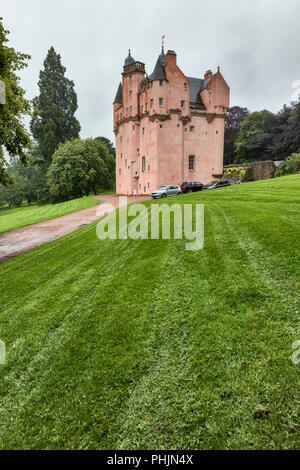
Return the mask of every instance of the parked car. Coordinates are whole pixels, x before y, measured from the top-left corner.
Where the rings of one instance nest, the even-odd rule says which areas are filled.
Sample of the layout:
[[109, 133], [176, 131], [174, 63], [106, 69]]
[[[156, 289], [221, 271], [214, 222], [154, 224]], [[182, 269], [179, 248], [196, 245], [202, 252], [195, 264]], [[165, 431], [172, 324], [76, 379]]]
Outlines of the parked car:
[[176, 185], [165, 185], [150, 193], [152, 194], [151, 195], [152, 199], [165, 198], [163, 197], [172, 196], [183, 194], [182, 193], [180, 186]]
[[202, 191], [203, 187], [203, 184], [199, 182], [183, 182], [181, 186], [182, 193], [190, 193], [198, 191]]
[[204, 189], [208, 190], [209, 189], [214, 189], [223, 187], [227, 186], [231, 186], [230, 182], [229, 182], [225, 180], [221, 180], [216, 182], [212, 184], [211, 184], [204, 188]]

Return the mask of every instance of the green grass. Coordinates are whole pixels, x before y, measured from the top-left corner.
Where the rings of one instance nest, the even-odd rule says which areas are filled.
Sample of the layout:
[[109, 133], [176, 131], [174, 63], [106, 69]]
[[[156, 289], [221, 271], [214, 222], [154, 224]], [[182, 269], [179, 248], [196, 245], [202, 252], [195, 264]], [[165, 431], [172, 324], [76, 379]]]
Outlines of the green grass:
[[[185, 252], [185, 241], [143, 240], [97, 240], [94, 223], [0, 266], [0, 290], [1, 294], [0, 337], [7, 346], [7, 364], [0, 367], [0, 449], [296, 449], [300, 442], [299, 413], [299, 385], [300, 365], [291, 363], [292, 343], [300, 338], [299, 320], [300, 212], [300, 176], [296, 175], [167, 199], [167, 203], [203, 202], [205, 206], [205, 243], [203, 251]], [[255, 420], [254, 411], [258, 405], [269, 409], [270, 413]], [[148, 201], [146, 207], [161, 201]]]
[[51, 219], [99, 204], [99, 200], [95, 200], [90, 197], [84, 197], [56, 204], [36, 205], [26, 206], [10, 209], [7, 208], [0, 210], [0, 233], [2, 233], [18, 228]]

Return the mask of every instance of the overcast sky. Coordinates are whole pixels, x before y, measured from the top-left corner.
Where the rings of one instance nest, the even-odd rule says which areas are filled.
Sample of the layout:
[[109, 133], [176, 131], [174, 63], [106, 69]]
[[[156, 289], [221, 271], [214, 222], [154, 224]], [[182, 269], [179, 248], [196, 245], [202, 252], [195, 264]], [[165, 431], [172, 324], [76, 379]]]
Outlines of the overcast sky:
[[53, 45], [56, 51], [61, 54], [62, 63], [67, 69], [66, 76], [74, 81], [78, 99], [77, 117], [80, 121], [82, 138], [102, 135], [114, 140], [112, 129], [112, 104], [120, 80], [124, 61], [130, 47], [134, 59], [145, 62], [147, 73], [151, 73], [160, 52], [162, 34], [166, 35], [165, 48], [176, 50], [178, 65], [187, 76], [202, 77], [209, 67], [215, 72], [218, 65], [231, 89], [231, 105], [247, 106], [251, 111], [266, 109], [276, 112], [292, 99], [292, 83], [300, 78], [300, 45], [299, 34], [300, 0], [215, 0], [210, 2], [206, 0], [126, 0], [1, 0], [0, 11], [6, 29], [10, 30], [10, 44], [17, 50], [31, 55], [29, 66], [21, 75], [23, 88], [27, 91], [27, 97], [31, 99], [38, 94], [37, 80], [48, 49]]

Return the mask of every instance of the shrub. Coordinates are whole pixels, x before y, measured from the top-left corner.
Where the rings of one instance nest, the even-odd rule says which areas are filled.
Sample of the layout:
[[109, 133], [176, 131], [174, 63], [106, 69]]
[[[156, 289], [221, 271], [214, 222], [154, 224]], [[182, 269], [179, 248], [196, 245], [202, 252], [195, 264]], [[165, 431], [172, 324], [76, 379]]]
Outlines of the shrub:
[[300, 153], [294, 153], [290, 156], [282, 163], [279, 166], [276, 170], [275, 175], [277, 177], [290, 174], [296, 173], [300, 171]]

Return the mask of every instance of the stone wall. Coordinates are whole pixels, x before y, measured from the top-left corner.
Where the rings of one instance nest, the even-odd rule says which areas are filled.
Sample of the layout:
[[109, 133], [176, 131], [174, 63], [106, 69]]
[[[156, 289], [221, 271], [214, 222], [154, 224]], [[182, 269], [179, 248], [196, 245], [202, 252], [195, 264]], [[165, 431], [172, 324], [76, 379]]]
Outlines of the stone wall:
[[232, 184], [238, 184], [244, 182], [251, 181], [255, 181], [273, 178], [275, 173], [276, 167], [273, 161], [261, 161], [257, 162], [251, 162], [243, 164], [229, 165], [224, 167], [223, 179], [227, 180]]

